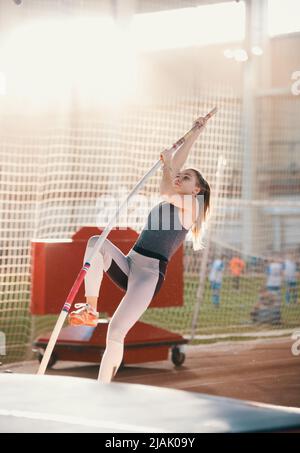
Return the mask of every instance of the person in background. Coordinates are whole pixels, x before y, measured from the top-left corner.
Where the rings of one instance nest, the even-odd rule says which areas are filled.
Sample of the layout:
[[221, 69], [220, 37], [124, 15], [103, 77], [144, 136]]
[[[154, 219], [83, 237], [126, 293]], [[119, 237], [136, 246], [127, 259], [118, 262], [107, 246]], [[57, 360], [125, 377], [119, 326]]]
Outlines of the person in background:
[[213, 261], [209, 276], [209, 279], [212, 292], [212, 302], [215, 308], [219, 308], [220, 304], [220, 294], [225, 266], [225, 257], [224, 255], [220, 258], [218, 258]]
[[297, 302], [297, 266], [292, 254], [288, 254], [285, 259], [283, 265], [283, 271], [285, 283], [285, 298], [286, 304], [290, 304], [291, 300], [295, 305]]
[[252, 321], [255, 323], [266, 323], [275, 325], [279, 325], [281, 322], [281, 299], [273, 291], [268, 291], [266, 287], [261, 287], [259, 294], [258, 300], [250, 313]]
[[274, 256], [276, 257], [270, 259], [266, 269], [267, 278], [266, 285], [267, 290], [273, 293], [277, 296], [281, 295], [282, 282], [283, 276], [283, 264], [281, 260], [278, 256]]
[[229, 263], [229, 266], [231, 274], [233, 278], [234, 288], [239, 291], [240, 283], [240, 278], [241, 274], [244, 270], [245, 266], [245, 262], [239, 257], [237, 256], [233, 256]]

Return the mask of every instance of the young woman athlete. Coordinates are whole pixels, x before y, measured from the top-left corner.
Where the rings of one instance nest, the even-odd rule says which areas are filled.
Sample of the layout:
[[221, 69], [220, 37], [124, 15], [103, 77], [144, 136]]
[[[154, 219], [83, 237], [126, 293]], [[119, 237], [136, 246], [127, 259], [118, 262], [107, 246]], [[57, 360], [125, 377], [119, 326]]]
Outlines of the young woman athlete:
[[[99, 375], [99, 380], [104, 383], [110, 382], [115, 375], [122, 361], [125, 336], [146, 310], [154, 296], [158, 293], [164, 281], [168, 263], [172, 256], [183, 242], [187, 233], [191, 229], [194, 246], [197, 250], [201, 233], [201, 224], [205, 219], [210, 202], [210, 187], [198, 170], [192, 168], [181, 170], [188, 156], [191, 147], [205, 127], [206, 119], [201, 117], [193, 124], [198, 126], [186, 141], [174, 154], [169, 150], [163, 151], [160, 156], [163, 162], [163, 174], [160, 185], [160, 194], [162, 201], [150, 211], [147, 223], [129, 253], [125, 255], [112, 243], [106, 239], [100, 252], [93, 260], [90, 268], [85, 277], [85, 290], [86, 304], [75, 304], [77, 309], [69, 314], [69, 323], [73, 325], [83, 325], [96, 326], [98, 321], [97, 302], [104, 271], [108, 274], [111, 279], [126, 292], [109, 323], [106, 341], [106, 348], [101, 363]], [[92, 236], [88, 241], [84, 259], [84, 263], [90, 254], [99, 236]]]

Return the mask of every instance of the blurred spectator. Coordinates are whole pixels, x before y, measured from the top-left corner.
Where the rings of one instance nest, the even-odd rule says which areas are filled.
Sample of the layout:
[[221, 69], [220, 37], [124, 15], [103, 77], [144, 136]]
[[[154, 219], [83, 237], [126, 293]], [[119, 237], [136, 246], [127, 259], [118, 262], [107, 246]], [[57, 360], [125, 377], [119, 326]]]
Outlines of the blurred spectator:
[[233, 281], [235, 289], [238, 290], [240, 286], [240, 276], [242, 272], [243, 272], [245, 267], [245, 263], [242, 259], [237, 256], [233, 256], [229, 263], [230, 271], [233, 278]]
[[253, 322], [256, 323], [260, 323], [281, 324], [281, 310], [280, 312], [281, 299], [280, 295], [263, 287], [260, 291], [259, 298], [257, 303], [250, 314]]
[[291, 300], [295, 305], [297, 302], [297, 266], [291, 254], [288, 254], [283, 264], [283, 271], [285, 283], [285, 298], [286, 304], [290, 304]]
[[222, 257], [214, 260], [210, 271], [209, 278], [210, 283], [212, 292], [212, 302], [215, 307], [218, 308], [220, 304], [220, 294], [225, 266], [225, 256], [222, 256]]
[[266, 269], [267, 277], [266, 286], [268, 291], [272, 292], [276, 295], [282, 294], [281, 293], [282, 282], [283, 274], [283, 263], [282, 263], [280, 258], [278, 257], [274, 257], [274, 259], [270, 259]]

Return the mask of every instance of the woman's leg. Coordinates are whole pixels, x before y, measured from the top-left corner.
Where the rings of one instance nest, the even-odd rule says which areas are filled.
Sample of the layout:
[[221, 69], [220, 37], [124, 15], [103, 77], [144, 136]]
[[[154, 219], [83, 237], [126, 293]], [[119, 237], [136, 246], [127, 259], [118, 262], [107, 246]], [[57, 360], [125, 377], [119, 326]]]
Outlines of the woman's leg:
[[161, 280], [159, 273], [159, 261], [157, 260], [157, 269], [146, 269], [138, 266], [133, 263], [130, 272], [128, 280], [128, 288], [126, 293], [111, 320], [108, 329], [106, 343], [106, 349], [102, 359], [99, 373], [98, 380], [104, 383], [109, 383], [117, 371], [122, 361], [124, 348], [124, 342], [125, 336], [142, 315], [150, 304], [158, 286], [160, 286]]
[[[124, 255], [122, 251], [115, 246], [112, 242], [106, 239], [100, 252], [95, 256], [85, 277], [85, 295], [87, 302], [96, 309], [97, 305], [97, 301], [101, 284], [103, 277], [103, 271], [107, 272], [111, 279], [119, 286], [124, 289], [128, 286], [127, 285], [129, 270], [128, 258]], [[88, 241], [83, 262], [86, 262], [90, 256], [99, 236], [92, 236]]]
[[[85, 325], [96, 327], [98, 323], [97, 303], [101, 284], [103, 277], [103, 271], [105, 271], [116, 284], [123, 289], [127, 288], [129, 269], [128, 258], [113, 244], [107, 239], [106, 239], [100, 251], [93, 259], [90, 267], [85, 276], [85, 290], [86, 304], [83, 303], [75, 305], [76, 310], [71, 312], [68, 319], [70, 325], [74, 326]], [[93, 236], [88, 240], [83, 262], [88, 261], [99, 236]]]

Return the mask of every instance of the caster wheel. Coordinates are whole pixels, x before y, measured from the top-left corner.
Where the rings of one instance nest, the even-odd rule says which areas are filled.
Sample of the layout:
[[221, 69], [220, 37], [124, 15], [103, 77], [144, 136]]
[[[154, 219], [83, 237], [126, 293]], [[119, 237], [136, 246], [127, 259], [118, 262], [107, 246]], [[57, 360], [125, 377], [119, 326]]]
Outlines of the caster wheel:
[[185, 355], [184, 353], [180, 351], [179, 347], [176, 346], [172, 348], [171, 357], [171, 359], [174, 365], [177, 367], [181, 366], [184, 363], [185, 359]]
[[[57, 362], [58, 358], [57, 358], [56, 354], [52, 353], [52, 354], [48, 363], [47, 368], [48, 369], [52, 368]], [[44, 355], [43, 353], [38, 353], [38, 360], [40, 364], [42, 360]]]

